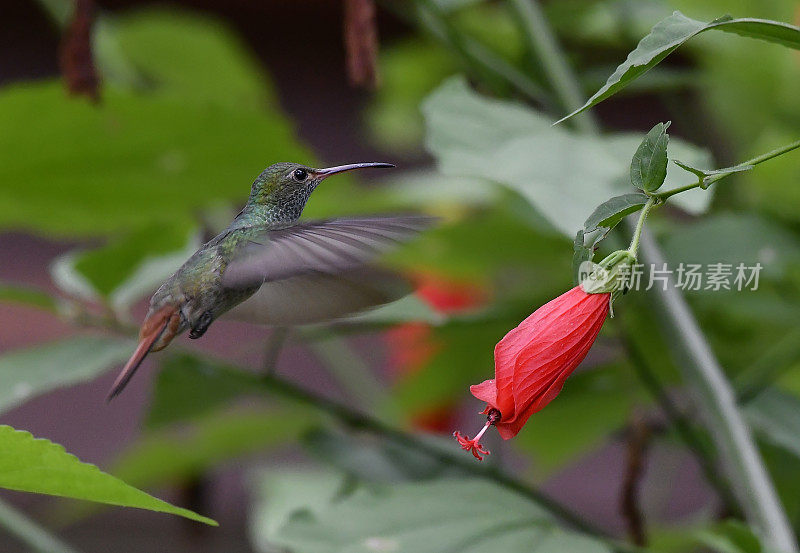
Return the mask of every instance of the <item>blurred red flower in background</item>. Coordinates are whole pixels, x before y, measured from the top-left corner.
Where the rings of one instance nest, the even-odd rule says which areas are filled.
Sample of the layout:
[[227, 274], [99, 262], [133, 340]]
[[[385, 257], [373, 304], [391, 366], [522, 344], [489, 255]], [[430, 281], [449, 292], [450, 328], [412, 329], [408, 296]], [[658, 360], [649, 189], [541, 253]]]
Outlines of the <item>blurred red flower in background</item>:
[[509, 439], [517, 434], [532, 414], [539, 411], [558, 395], [568, 377], [585, 357], [593, 344], [609, 311], [610, 293], [588, 294], [579, 285], [541, 307], [507, 334], [495, 347], [495, 378], [470, 387], [471, 394], [488, 404], [483, 412], [488, 415], [488, 422], [473, 440], [455, 431], [454, 435], [463, 449], [470, 451], [479, 459], [488, 453], [478, 441], [489, 426], [495, 425], [502, 438]]
[[[389, 365], [395, 380], [411, 377], [425, 367], [438, 351], [439, 347], [434, 338], [431, 326], [427, 323], [413, 322], [398, 325], [388, 330], [385, 334], [388, 349]], [[416, 276], [416, 294], [435, 311], [442, 314], [453, 314], [474, 309], [486, 303], [488, 296], [486, 289], [472, 283], [459, 282], [435, 275], [427, 273]], [[413, 427], [434, 432], [447, 432], [455, 423], [455, 404], [432, 405], [412, 415], [412, 422]]]

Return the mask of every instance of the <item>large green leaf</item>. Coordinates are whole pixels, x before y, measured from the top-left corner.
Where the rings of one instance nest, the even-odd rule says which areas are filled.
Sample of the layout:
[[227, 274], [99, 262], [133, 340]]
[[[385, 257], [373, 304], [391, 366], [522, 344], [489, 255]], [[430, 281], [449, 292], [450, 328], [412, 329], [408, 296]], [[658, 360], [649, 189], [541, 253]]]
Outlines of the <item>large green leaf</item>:
[[472, 552], [499, 551], [506, 553], [553, 553], [567, 551], [574, 553], [604, 552], [610, 550], [602, 542], [560, 529], [549, 514], [536, 504], [483, 480], [462, 478], [424, 483], [406, 483], [374, 489], [359, 488], [352, 494], [321, 507], [317, 504], [312, 511], [298, 512], [276, 531], [271, 541], [272, 545], [306, 553], [390, 551], [397, 553], [440, 553], [446, 551]]
[[330, 503], [345, 487], [344, 475], [331, 471], [286, 471], [263, 470], [253, 477], [254, 496], [255, 504], [250, 518], [249, 533], [256, 551], [271, 553], [275, 551], [273, 544], [280, 530], [296, 512], [301, 511], [313, 513], [324, 511]]
[[644, 37], [626, 59], [608, 79], [606, 83], [580, 108], [563, 118], [559, 122], [575, 115], [593, 106], [611, 96], [623, 88], [629, 83], [656, 65], [671, 53], [691, 38], [707, 30], [716, 29], [781, 44], [794, 49], [800, 49], [800, 28], [784, 23], [760, 19], [746, 18], [735, 19], [730, 16], [725, 16], [708, 23], [691, 19], [676, 11], [670, 16], [656, 24], [648, 35]]
[[127, 310], [133, 303], [150, 294], [180, 266], [201, 245], [196, 232], [187, 233], [185, 228], [156, 224], [136, 230], [95, 249], [70, 251], [56, 259], [50, 266], [51, 276], [56, 285], [68, 295], [90, 301], [103, 302], [114, 310], [119, 318], [124, 320], [129, 316]]
[[134, 343], [130, 341], [98, 336], [81, 336], [31, 347], [25, 349], [6, 352], [0, 356], [0, 412], [7, 410], [35, 396], [59, 388], [90, 380], [113, 365], [125, 361], [133, 350]]
[[111, 88], [105, 91], [103, 103], [98, 107], [65, 95], [58, 81], [7, 87], [0, 94], [0, 122], [5, 130], [0, 139], [0, 179], [5, 183], [0, 192], [0, 227], [12, 226], [73, 235], [116, 230], [157, 223], [188, 228], [196, 210], [220, 200], [245, 200], [254, 177], [267, 165], [276, 161], [310, 159], [306, 150], [298, 146], [287, 120], [273, 111], [256, 112], [223, 105], [202, 105], [163, 95], [138, 95]]
[[195, 232], [187, 233], [186, 228], [176, 228], [169, 225], [158, 224], [141, 228], [103, 247], [74, 254], [74, 269], [84, 276], [96, 291], [119, 307], [127, 305], [141, 298], [141, 290], [146, 289], [152, 291], [188, 258], [200, 244]]
[[0, 429], [0, 451], [4, 452], [0, 458], [0, 487], [13, 490], [44, 494], [85, 500], [114, 505], [144, 509], [178, 515], [197, 521], [216, 526], [216, 522], [186, 509], [171, 505], [131, 486], [121, 480], [99, 470], [96, 466], [82, 462], [74, 456], [66, 452], [64, 448], [47, 440], [34, 438], [30, 433], [2, 425]]
[[224, 27], [220, 22], [194, 13], [160, 9], [151, 9], [116, 18], [111, 31], [115, 35], [121, 54], [140, 71], [150, 86], [160, 93], [178, 96], [184, 100], [227, 105], [238, 108], [255, 109], [277, 104], [275, 95], [262, 73], [258, 63], [237, 35]]
[[[428, 131], [427, 146], [438, 159], [441, 170], [447, 175], [487, 179], [503, 184], [519, 192], [554, 227], [571, 238], [594, 209], [609, 198], [630, 191], [629, 176], [630, 161], [641, 140], [641, 135], [585, 136], [560, 127], [553, 127], [550, 119], [529, 108], [513, 102], [490, 99], [473, 92], [460, 77], [446, 82], [430, 96], [423, 106]], [[694, 190], [675, 197], [675, 204], [694, 213], [704, 211], [710, 199], [706, 191]], [[673, 139], [670, 151], [677, 157], [695, 160], [701, 166], [710, 162], [705, 151]], [[694, 178], [677, 167], [668, 167], [665, 190], [695, 182]]]

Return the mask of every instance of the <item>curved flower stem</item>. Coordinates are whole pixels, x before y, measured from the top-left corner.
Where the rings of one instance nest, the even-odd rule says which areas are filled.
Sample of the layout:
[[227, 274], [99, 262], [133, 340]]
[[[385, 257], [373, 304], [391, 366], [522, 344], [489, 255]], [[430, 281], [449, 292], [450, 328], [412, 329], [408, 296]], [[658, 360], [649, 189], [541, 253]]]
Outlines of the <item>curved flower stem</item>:
[[633, 232], [633, 236], [628, 251], [633, 258], [637, 258], [637, 256], [641, 235], [644, 227], [644, 223], [651, 209], [658, 203], [658, 199], [652, 196], [651, 196], [645, 204], [640, 212], [636, 225]]
[[[716, 446], [721, 450], [721, 457], [727, 460], [728, 475], [747, 519], [760, 530], [769, 546], [783, 552], [794, 552], [798, 550], [794, 534], [761, 458], [750, 430], [736, 404], [732, 388], [680, 291], [669, 284], [665, 289], [654, 287], [654, 295], [663, 314], [664, 328], [674, 336], [676, 349], [682, 353], [686, 363], [679, 363], [685, 379], [697, 396], [708, 415], [706, 419]], [[558, 84], [566, 74], [578, 88], [578, 81], [562, 54], [551, 33], [543, 33], [538, 38], [552, 43], [544, 50], [532, 44], [532, 52], [550, 56], [541, 62], [554, 89], [565, 104], [575, 103], [570, 94], [565, 94]], [[640, 229], [634, 235], [631, 246], [638, 250], [641, 244], [642, 255], [651, 263], [663, 263], [664, 257], [655, 241]], [[534, 5], [527, 18], [519, 18], [532, 30], [548, 26], [535, 0], [510, 0], [513, 6], [522, 6], [524, 1]], [[749, 164], [757, 164], [800, 146], [797, 142], [750, 160]], [[589, 132], [598, 133], [596, 121], [590, 119]], [[664, 192], [658, 199], [662, 200], [682, 190]], [[571, 110], [579, 107], [578, 103], [566, 107]], [[527, 32], [530, 41], [534, 32]], [[720, 180], [710, 177], [706, 182]], [[701, 186], [698, 181], [692, 188]]]
[[[676, 194], [700, 187], [702, 185], [707, 187], [722, 179], [735, 173], [726, 173], [712, 176], [707, 179], [702, 179], [697, 182], [693, 183], [657, 194], [652, 195], [662, 201], [663, 201]], [[748, 165], [753, 166], [769, 160], [800, 147], [800, 139], [793, 142], [738, 164], [744, 166]]]

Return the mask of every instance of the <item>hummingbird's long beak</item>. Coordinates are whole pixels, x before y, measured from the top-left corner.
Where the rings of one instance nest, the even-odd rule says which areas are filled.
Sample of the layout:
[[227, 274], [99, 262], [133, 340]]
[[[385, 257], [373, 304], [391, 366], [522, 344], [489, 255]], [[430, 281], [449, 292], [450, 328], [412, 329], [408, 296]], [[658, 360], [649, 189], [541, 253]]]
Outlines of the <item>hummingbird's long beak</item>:
[[356, 163], [343, 165], [320, 169], [316, 169], [314, 172], [321, 180], [335, 174], [358, 169], [369, 168], [392, 168], [396, 166], [390, 163], [376, 162], [366, 162], [362, 163]]

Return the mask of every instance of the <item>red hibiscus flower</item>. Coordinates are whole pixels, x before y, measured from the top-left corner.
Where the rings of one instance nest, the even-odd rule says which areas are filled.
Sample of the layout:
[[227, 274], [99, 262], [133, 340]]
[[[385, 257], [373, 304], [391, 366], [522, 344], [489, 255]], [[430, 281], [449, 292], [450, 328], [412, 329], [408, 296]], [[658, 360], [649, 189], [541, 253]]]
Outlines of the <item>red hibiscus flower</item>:
[[545, 407], [561, 390], [565, 381], [585, 357], [595, 340], [609, 311], [610, 293], [587, 294], [581, 287], [577, 286], [541, 307], [507, 334], [495, 347], [495, 378], [473, 386], [469, 389], [475, 397], [488, 403], [483, 413], [488, 415], [487, 424], [473, 440], [455, 431], [455, 436], [462, 448], [469, 451], [480, 460], [488, 453], [478, 441], [490, 426], [496, 426], [502, 438], [510, 439], [518, 433], [531, 415]]

